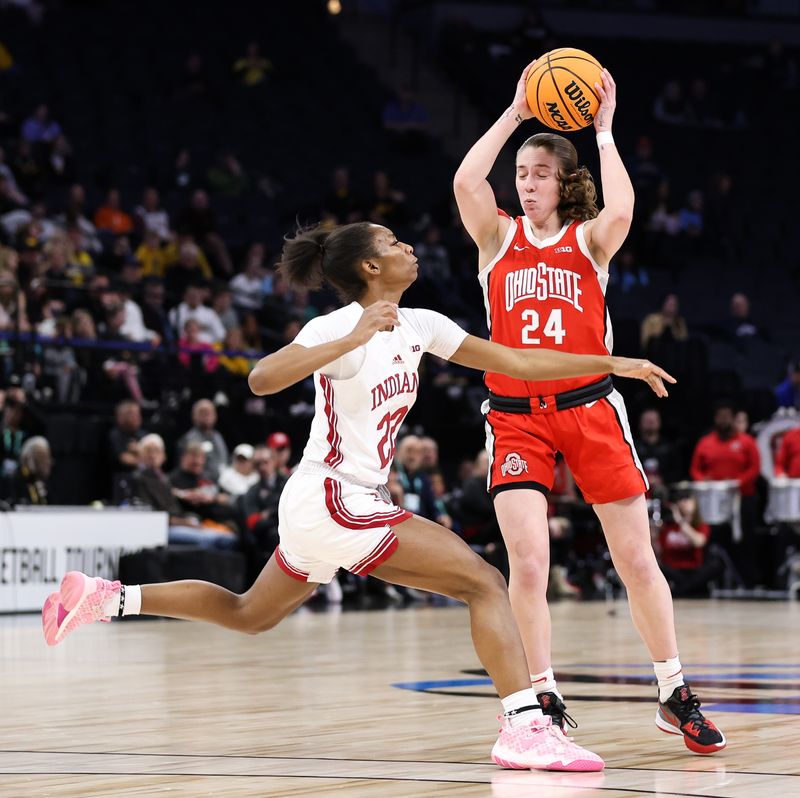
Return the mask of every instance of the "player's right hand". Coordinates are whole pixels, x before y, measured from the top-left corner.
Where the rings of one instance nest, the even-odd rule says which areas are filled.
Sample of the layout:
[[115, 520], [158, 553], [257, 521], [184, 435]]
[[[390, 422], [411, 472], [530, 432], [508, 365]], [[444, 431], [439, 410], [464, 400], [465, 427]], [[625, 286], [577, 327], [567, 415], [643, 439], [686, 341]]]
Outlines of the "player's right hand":
[[529, 119], [534, 116], [528, 104], [526, 92], [527, 75], [535, 61], [532, 61], [524, 70], [517, 84], [515, 96], [512, 105], [515, 113], [519, 115], [523, 119]]
[[370, 340], [376, 332], [382, 329], [400, 326], [397, 304], [386, 300], [379, 300], [366, 308], [356, 326], [351, 333], [349, 337], [357, 347], [363, 345]]
[[632, 358], [618, 357], [614, 356], [612, 373], [619, 376], [643, 380], [649, 384], [654, 393], [661, 398], [667, 397], [668, 393], [664, 383], [677, 383], [676, 379], [658, 366], [647, 360]]

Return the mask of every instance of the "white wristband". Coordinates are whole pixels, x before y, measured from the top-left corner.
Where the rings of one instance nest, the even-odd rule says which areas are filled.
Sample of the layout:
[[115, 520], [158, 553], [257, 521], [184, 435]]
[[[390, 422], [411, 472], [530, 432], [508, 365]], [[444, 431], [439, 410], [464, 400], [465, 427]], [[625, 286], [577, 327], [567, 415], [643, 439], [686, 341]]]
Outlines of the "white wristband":
[[602, 131], [597, 134], [596, 139], [598, 146], [605, 144], [613, 144], [614, 140], [613, 135], [611, 131]]

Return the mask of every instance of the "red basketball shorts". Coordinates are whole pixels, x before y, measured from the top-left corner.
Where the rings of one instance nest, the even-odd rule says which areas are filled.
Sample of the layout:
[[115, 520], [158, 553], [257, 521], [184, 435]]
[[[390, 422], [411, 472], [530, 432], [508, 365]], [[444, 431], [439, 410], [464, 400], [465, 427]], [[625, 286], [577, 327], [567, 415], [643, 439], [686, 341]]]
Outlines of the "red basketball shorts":
[[607, 397], [573, 408], [551, 412], [512, 413], [490, 410], [486, 414], [487, 449], [490, 457], [488, 484], [492, 496], [509, 489], [532, 488], [547, 494], [552, 489], [556, 452], [562, 453], [587, 504], [604, 504], [644, 493], [650, 487], [635, 449], [623, 399], [615, 389]]

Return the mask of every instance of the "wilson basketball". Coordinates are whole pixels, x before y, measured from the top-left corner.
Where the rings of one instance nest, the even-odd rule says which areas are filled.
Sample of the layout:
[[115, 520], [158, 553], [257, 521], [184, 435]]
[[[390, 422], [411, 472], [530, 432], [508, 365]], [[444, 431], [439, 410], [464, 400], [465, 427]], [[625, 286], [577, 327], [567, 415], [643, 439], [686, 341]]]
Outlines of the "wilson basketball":
[[591, 125], [600, 104], [600, 98], [593, 84], [601, 83], [601, 64], [587, 52], [573, 48], [559, 48], [542, 55], [529, 70], [526, 85], [526, 95], [529, 106], [535, 117], [548, 127], [563, 132], [574, 131]]

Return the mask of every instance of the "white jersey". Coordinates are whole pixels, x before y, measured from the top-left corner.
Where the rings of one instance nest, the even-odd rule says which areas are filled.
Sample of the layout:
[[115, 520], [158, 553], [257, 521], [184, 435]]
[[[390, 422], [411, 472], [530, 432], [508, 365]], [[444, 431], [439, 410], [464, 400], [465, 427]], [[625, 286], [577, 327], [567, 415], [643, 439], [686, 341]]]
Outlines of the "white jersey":
[[[314, 373], [316, 392], [315, 411], [308, 443], [302, 460], [324, 464], [365, 484], [381, 485], [386, 483], [395, 448], [396, 435], [406, 415], [415, 402], [418, 389], [418, 367], [422, 354], [427, 351], [447, 360], [463, 343], [467, 333], [447, 317], [430, 310], [400, 308], [399, 313], [400, 325], [391, 331], [377, 332], [368, 343], [349, 352]], [[363, 310], [359, 303], [355, 302], [325, 316], [312, 319], [298, 334], [293, 343], [309, 347], [337, 340], [349, 334], [360, 320]]]

